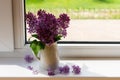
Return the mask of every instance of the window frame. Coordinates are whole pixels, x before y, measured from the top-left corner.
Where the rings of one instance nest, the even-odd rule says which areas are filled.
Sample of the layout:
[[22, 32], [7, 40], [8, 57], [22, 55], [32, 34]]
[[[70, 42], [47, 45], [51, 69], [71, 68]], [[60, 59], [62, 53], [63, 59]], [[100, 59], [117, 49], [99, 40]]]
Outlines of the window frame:
[[12, 0], [13, 16], [14, 15], [13, 19], [15, 20], [13, 21], [14, 27], [14, 37], [15, 49], [23, 48], [25, 44], [25, 37], [24, 33], [25, 31], [24, 27], [25, 23], [24, 20], [25, 22], [24, 15], [25, 14], [24, 11], [25, 13], [24, 8], [24, 0]]
[[[112, 41], [59, 41], [56, 43], [61, 44], [120, 44], [120, 41], [114, 41], [116, 42]], [[27, 40], [27, 33], [25, 29], [25, 44], [29, 44], [29, 42]], [[26, 12], [26, 4], [25, 0], [24, 1], [24, 12]], [[25, 26], [26, 29], [26, 24]], [[26, 21], [24, 22], [26, 23]]]
[[[72, 41], [71, 44], [69, 44], [66, 42], [64, 42], [68, 44], [62, 44], [62, 41], [61, 44], [58, 44], [59, 53], [60, 57], [120, 57], [120, 42], [117, 42], [116, 45], [113, 41], [112, 43], [110, 42], [106, 44], [106, 42], [102, 42], [102, 45], [101, 43], [99, 44], [95, 44], [98, 42], [91, 42], [93, 43], [85, 42], [80, 42], [81, 44], [78, 44], [79, 42], [76, 42], [75, 45]], [[24, 27], [25, 23], [24, 20], [25, 22], [24, 17], [24, 11], [25, 11], [23, 7], [25, 7], [24, 2], [24, 0], [12, 0], [13, 2], [13, 6], [14, 10], [13, 11], [15, 16], [13, 17], [18, 20], [14, 20], [13, 24], [14, 23], [15, 24], [14, 29], [14, 34], [17, 34], [13, 37], [15, 37], [15, 50], [17, 54], [17, 51], [20, 52], [24, 53], [20, 55], [18, 56], [20, 56], [27, 53], [24, 52], [27, 52], [32, 53], [32, 52], [29, 47], [29, 44], [26, 45], [25, 42], [25, 34], [24, 36], [25, 32]], [[21, 27], [16, 27], [16, 26], [20, 26]], [[20, 15], [22, 16], [17, 16]], [[87, 43], [85, 44], [82, 43]], [[15, 7], [17, 8], [14, 8]], [[109, 44], [110, 43], [112, 44]]]

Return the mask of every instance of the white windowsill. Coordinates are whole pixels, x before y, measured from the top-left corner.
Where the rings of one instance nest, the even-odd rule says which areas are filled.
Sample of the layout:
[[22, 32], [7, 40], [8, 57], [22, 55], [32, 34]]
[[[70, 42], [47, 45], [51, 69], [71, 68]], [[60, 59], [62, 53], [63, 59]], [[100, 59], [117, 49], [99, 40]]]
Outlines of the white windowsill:
[[[76, 75], [75, 75], [71, 73], [68, 75], [56, 75], [53, 77], [120, 77], [120, 60], [62, 60], [61, 59], [60, 64], [64, 65], [62, 64], [66, 65], [65, 64], [71, 65], [70, 66], [75, 64], [80, 66], [82, 70], [81, 73], [82, 74]], [[40, 69], [40, 73], [37, 75], [35, 75], [31, 72], [33, 71], [28, 70], [27, 67], [29, 65], [33, 66], [35, 70], [39, 70], [39, 61], [34, 61], [33, 63], [29, 64], [25, 62], [23, 58], [0, 58], [0, 77], [50, 77], [47, 74], [47, 72]]]

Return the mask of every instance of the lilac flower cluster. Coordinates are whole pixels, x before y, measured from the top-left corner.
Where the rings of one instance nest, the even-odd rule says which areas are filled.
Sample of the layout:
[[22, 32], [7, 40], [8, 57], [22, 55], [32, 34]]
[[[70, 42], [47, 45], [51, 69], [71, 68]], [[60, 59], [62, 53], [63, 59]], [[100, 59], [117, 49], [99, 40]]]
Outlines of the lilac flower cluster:
[[66, 65], [62, 67], [59, 67], [60, 74], [61, 73], [68, 74], [70, 69], [68, 65]]
[[59, 18], [56, 18], [53, 14], [47, 13], [47, 12], [43, 10], [39, 10], [37, 13], [37, 18], [33, 13], [29, 12], [28, 13], [27, 15], [26, 13], [26, 21], [28, 25], [28, 32], [32, 34], [32, 33], [36, 33], [38, 36], [38, 38], [42, 43], [50, 45], [51, 44], [57, 41], [57, 39], [55, 39], [59, 36], [64, 37], [67, 35], [67, 30], [66, 30], [69, 26], [68, 27], [70, 19], [69, 18], [67, 15], [68, 14], [60, 14]]
[[71, 71], [75, 74], [79, 74], [81, 72], [81, 68], [78, 66], [74, 65], [73, 67], [72, 65], [73, 71]]
[[29, 24], [28, 27], [30, 28], [27, 28], [29, 33], [35, 33], [36, 31], [36, 29], [35, 29], [37, 25], [37, 18], [34, 14], [33, 16], [33, 13], [29, 12], [28, 13], [26, 16], [27, 24]]
[[24, 59], [26, 62], [30, 63], [34, 60], [33, 56], [30, 55], [26, 55]]
[[55, 75], [55, 71], [51, 69], [46, 70], [48, 71], [48, 75], [50, 76], [54, 76]]

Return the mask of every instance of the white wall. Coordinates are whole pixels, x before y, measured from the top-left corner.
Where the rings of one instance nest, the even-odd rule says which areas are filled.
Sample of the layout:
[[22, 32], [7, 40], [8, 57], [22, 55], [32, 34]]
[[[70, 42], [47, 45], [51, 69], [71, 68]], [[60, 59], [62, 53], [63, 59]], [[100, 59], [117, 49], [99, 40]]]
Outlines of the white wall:
[[14, 50], [13, 35], [13, 25], [12, 22], [13, 24], [12, 17], [12, 1], [10, 0], [0, 0], [0, 51], [13, 51]]

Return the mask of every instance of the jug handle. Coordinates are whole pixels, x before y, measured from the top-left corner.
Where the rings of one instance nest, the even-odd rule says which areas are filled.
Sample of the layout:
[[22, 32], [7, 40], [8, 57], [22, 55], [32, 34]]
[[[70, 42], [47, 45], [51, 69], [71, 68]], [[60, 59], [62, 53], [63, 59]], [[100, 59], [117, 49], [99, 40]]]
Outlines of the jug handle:
[[36, 56], [37, 59], [40, 60], [40, 57]]
[[37, 60], [40, 60], [40, 51], [39, 53], [39, 57], [38, 55], [36, 56], [33, 51], [32, 52], [34, 56]]

